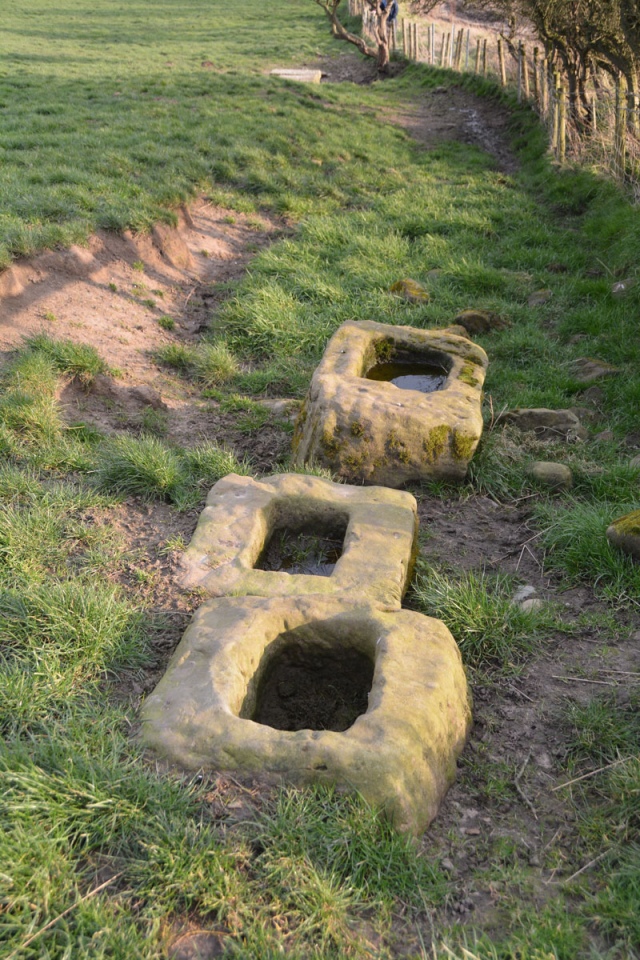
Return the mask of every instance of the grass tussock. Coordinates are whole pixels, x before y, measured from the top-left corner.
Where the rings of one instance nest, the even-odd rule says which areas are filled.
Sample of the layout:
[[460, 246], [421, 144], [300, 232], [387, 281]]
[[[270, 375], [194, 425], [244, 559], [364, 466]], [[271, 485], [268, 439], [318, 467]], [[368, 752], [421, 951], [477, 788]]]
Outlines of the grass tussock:
[[570, 499], [565, 504], [541, 503], [535, 509], [536, 521], [542, 532], [541, 541], [547, 553], [547, 565], [568, 578], [570, 583], [586, 582], [592, 585], [599, 594], [616, 603], [636, 602], [640, 594], [640, 569], [633, 559], [612, 546], [606, 538], [606, 529], [613, 520], [623, 514], [638, 509], [638, 503], [624, 504], [604, 501], [584, 502]]
[[549, 609], [523, 611], [512, 599], [517, 587], [515, 579], [509, 576], [470, 571], [462, 574], [448, 575], [422, 562], [419, 566], [412, 593], [412, 601], [422, 613], [442, 620], [456, 639], [465, 664], [475, 669], [498, 668], [507, 670], [514, 667], [531, 651], [536, 640], [540, 641], [548, 631], [558, 627], [557, 619]]
[[139, 497], [145, 500], [159, 500], [172, 503], [182, 508], [193, 506], [201, 497], [203, 491], [230, 472], [245, 474], [251, 469], [245, 461], [240, 461], [229, 451], [207, 442], [185, 451], [173, 448], [156, 436], [144, 435], [137, 437], [125, 434], [108, 440], [101, 448], [97, 463], [96, 481], [100, 489], [115, 494]]

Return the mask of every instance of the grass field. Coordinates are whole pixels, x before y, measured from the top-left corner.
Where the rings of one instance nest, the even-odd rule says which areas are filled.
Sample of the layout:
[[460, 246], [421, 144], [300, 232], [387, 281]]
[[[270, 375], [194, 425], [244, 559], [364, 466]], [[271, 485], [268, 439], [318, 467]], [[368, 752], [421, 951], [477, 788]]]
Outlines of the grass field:
[[[358, 318], [436, 328], [468, 306], [496, 311], [512, 325], [479, 340], [489, 353], [486, 435], [462, 491], [436, 486], [415, 491], [422, 502], [487, 495], [502, 504], [530, 497], [532, 526], [559, 587], [584, 585], [599, 602], [596, 627], [611, 645], [637, 625], [640, 568], [611, 550], [602, 536], [609, 520], [640, 505], [639, 470], [629, 465], [640, 405], [639, 282], [620, 299], [610, 293], [615, 279], [636, 279], [640, 233], [637, 210], [615, 189], [584, 171], [553, 170], [533, 114], [514, 109], [512, 132], [520, 172], [505, 175], [477, 148], [451, 141], [425, 152], [388, 116], [453, 79], [446, 73], [411, 66], [395, 79], [365, 87], [348, 84], [299, 87], [266, 77], [271, 66], [310, 62], [335, 50], [320, 12], [311, 1], [191, 0], [178, 4], [107, 0], [19, 3], [7, 0], [0, 30], [0, 264], [50, 245], [82, 241], [97, 227], [144, 229], [202, 191], [234, 211], [269, 211], [287, 220], [292, 233], [260, 254], [213, 318], [202, 342], [166, 351], [157, 361], [187, 381], [196, 397], [242, 417], [250, 433], [263, 425], [254, 401], [262, 395], [302, 396], [329, 335], [345, 319]], [[496, 896], [491, 921], [454, 920], [457, 884], [429, 833], [418, 846], [399, 836], [358, 798], [285, 789], [262, 793], [229, 781], [159, 770], [135, 745], [136, 706], [143, 679], [160, 665], [185, 624], [156, 598], [162, 586], [145, 553], [128, 553], [115, 520], [123, 502], [159, 504], [178, 525], [220, 475], [254, 469], [241, 454], [209, 442], [179, 449], [151, 431], [106, 438], [91, 426], [65, 423], [58, 400], [60, 384], [76, 378], [86, 385], [107, 365], [90, 347], [40, 336], [4, 361], [0, 421], [0, 958], [155, 958], [185, 928], [221, 931], [229, 958], [458, 957], [573, 960], [577, 957], [634, 958], [640, 950], [639, 761], [625, 763], [558, 795], [557, 823], [571, 823], [575, 862], [543, 861], [571, 882], [546, 888], [503, 836], [490, 843], [487, 864], [473, 879]], [[520, 616], [508, 602], [514, 579], [427, 565], [420, 565], [411, 603], [448, 623], [462, 648], [476, 691], [483, 695], [515, 677], [555, 630], [566, 645], [581, 627], [554, 610]], [[628, 681], [611, 695], [566, 704], [567, 749], [559, 761], [559, 782], [638, 752], [637, 685], [630, 667]], [[571, 374], [572, 360], [593, 355], [619, 367], [621, 375], [601, 382], [594, 433], [609, 429], [612, 437], [573, 446], [527, 440], [495, 425], [491, 417], [505, 406], [582, 406], [582, 386]], [[526, 467], [533, 458], [568, 462], [576, 477], [572, 492], [550, 497], [527, 480]], [[474, 753], [490, 802], [518, 804], [512, 773]], [[387, 292], [392, 282], [407, 275], [428, 285], [432, 301], [413, 306]], [[542, 287], [554, 290], [548, 303], [530, 307], [528, 297]], [[491, 85], [473, 81], [481, 96], [496, 94]], [[180, 549], [169, 530], [163, 550]], [[571, 876], [591, 859], [594, 869]]]

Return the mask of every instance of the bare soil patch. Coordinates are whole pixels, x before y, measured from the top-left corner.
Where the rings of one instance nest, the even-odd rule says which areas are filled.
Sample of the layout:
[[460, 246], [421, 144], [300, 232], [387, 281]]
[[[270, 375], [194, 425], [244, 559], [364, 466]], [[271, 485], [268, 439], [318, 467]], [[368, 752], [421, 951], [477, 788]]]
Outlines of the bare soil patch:
[[426, 92], [420, 102], [407, 105], [407, 109], [401, 113], [384, 113], [384, 119], [404, 127], [415, 140], [427, 149], [432, 149], [444, 141], [456, 141], [474, 146], [490, 154], [494, 159], [497, 168], [506, 173], [514, 173], [518, 168], [518, 162], [510, 146], [508, 129], [510, 120], [510, 112], [496, 101], [480, 97], [462, 88], [453, 86], [436, 88]]
[[[224, 284], [241, 276], [254, 253], [281, 234], [285, 225], [265, 215], [249, 216], [229, 211], [203, 200], [180, 212], [177, 228], [159, 224], [150, 235], [118, 234], [100, 231], [89, 239], [88, 246], [48, 252], [31, 259], [19, 261], [0, 275], [0, 352], [14, 348], [25, 337], [45, 330], [50, 336], [91, 344], [118, 373], [118, 380], [124, 384], [151, 384], [157, 389], [176, 393], [175, 378], [164, 377], [153, 360], [153, 352], [168, 343], [190, 341], [206, 327], [213, 305], [225, 296]], [[157, 321], [169, 315], [176, 323], [173, 331], [165, 331]]]

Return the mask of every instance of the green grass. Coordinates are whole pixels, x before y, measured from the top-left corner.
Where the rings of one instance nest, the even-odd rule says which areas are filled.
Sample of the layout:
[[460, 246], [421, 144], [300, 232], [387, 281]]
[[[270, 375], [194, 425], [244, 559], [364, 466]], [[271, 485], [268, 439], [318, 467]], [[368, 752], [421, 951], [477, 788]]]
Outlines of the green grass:
[[547, 566], [568, 578], [569, 583], [585, 582], [591, 584], [597, 592], [609, 600], [619, 603], [637, 602], [640, 592], [640, 569], [633, 559], [612, 546], [606, 538], [606, 529], [613, 520], [627, 512], [638, 509], [638, 502], [623, 504], [604, 501], [586, 502], [570, 499], [559, 505], [541, 503], [536, 507], [535, 516], [542, 533], [541, 542], [547, 553]]
[[[489, 350], [486, 420], [506, 406], [581, 406], [581, 387], [570, 375], [570, 360], [592, 354], [620, 366], [622, 376], [602, 382], [602, 418], [592, 429], [612, 428], [616, 440], [607, 446], [535, 443], [499, 425], [487, 431], [463, 494], [475, 491], [505, 501], [533, 493], [524, 473], [529, 460], [560, 458], [571, 465], [576, 482], [571, 496], [531, 498], [550, 566], [569, 582], [585, 582], [613, 600], [638, 600], [637, 571], [603, 541], [607, 521], [637, 501], [637, 474], [621, 441], [637, 427], [640, 348], [636, 334], [640, 284], [623, 301], [611, 298], [611, 278], [636, 274], [640, 233], [637, 211], [613, 188], [585, 171], [551, 169], [531, 111], [517, 112], [512, 125], [522, 169], [509, 176], [469, 145], [444, 142], [428, 153], [381, 116], [452, 80], [449, 73], [413, 67], [384, 84], [302, 87], [269, 78], [270, 66], [314, 61], [333, 47], [322, 14], [310, 0], [275, 0], [267, 13], [259, 1], [186, 0], [185, 4], [71, 0], [64, 7], [42, 0], [4, 10], [0, 60], [0, 262], [50, 246], [84, 240], [96, 227], [147, 229], [158, 219], [173, 222], [176, 205], [203, 191], [213, 202], [250, 215], [264, 210], [288, 222], [289, 235], [260, 251], [198, 345], [168, 344], [158, 358], [217, 400], [245, 432], [258, 431], [268, 417], [254, 396], [302, 396], [328, 337], [347, 318], [434, 327], [445, 325], [463, 308], [478, 306], [503, 315], [512, 326], [478, 339]], [[141, 434], [105, 439], [89, 426], [65, 423], [56, 398], [66, 378], [87, 383], [106, 366], [90, 348], [39, 335], [11, 358], [2, 372], [0, 434], [0, 956], [157, 958], [186, 921], [227, 932], [231, 957], [343, 958], [393, 955], [405, 929], [424, 930], [455, 891], [426, 840], [421, 854], [360, 800], [321, 790], [275, 790], [262, 804], [243, 821], [214, 781], [158, 772], [140, 753], [133, 738], [143, 666], [161, 669], [159, 639], [179, 635], [122, 580], [122, 546], [109, 522], [116, 497], [160, 500], [180, 510], [197, 507], [218, 477], [251, 469], [232, 452], [207, 442], [183, 449], [166, 441], [164, 420], [143, 414]], [[469, 934], [469, 948], [479, 956], [535, 960], [587, 956], [594, 928], [621, 957], [638, 948], [637, 767], [614, 770], [579, 796], [586, 861], [611, 845], [613, 855], [562, 895], [540, 906], [506, 839], [496, 872], [509, 888], [503, 926], [493, 937]], [[413, 602], [448, 623], [477, 679], [513, 671], [559, 629], [553, 610], [527, 615], [509, 602], [516, 584], [510, 577], [435, 569], [420, 572]], [[573, 764], [579, 771], [628, 749], [638, 733], [625, 703], [571, 721], [580, 728]], [[496, 804], [514, 797], [514, 764], [499, 759], [486, 772], [482, 790]], [[425, 284], [430, 303], [412, 306], [389, 293], [391, 283], [408, 275]], [[529, 293], [550, 286], [555, 296], [542, 307], [528, 307]], [[97, 896], [81, 899], [107, 876], [115, 881]], [[496, 89], [477, 79], [467, 85], [486, 96]], [[462, 956], [463, 933], [457, 928], [449, 943]], [[548, 270], [553, 260], [567, 263], [566, 274]], [[55, 920], [30, 947], [22, 944]], [[144, 561], [137, 577], [156, 575]], [[604, 262], [602, 277], [588, 274]]]
[[96, 473], [96, 481], [99, 488], [114, 494], [138, 497], [146, 501], [157, 500], [170, 502], [183, 509], [196, 505], [207, 489], [223, 476], [231, 472], [248, 473], [248, 464], [241, 462], [229, 451], [206, 442], [185, 451], [172, 447], [153, 434], [144, 434], [139, 437], [124, 434], [106, 441], [99, 452]]
[[517, 580], [510, 576], [471, 571], [449, 575], [420, 561], [411, 596], [412, 603], [424, 614], [441, 619], [448, 627], [458, 644], [465, 664], [473, 668], [499, 668], [507, 671], [514, 668], [543, 638], [560, 625], [551, 610], [545, 608], [535, 611], [523, 611], [512, 599], [517, 587]]
[[640, 691], [636, 685], [629, 691], [598, 698], [585, 706], [571, 705], [569, 711], [569, 720], [574, 730], [571, 758], [577, 776], [582, 772], [599, 772], [574, 786], [580, 801], [581, 830], [591, 857], [604, 856], [604, 865], [596, 882], [576, 881], [586, 895], [585, 914], [595, 915], [599, 930], [622, 948], [631, 951], [640, 948], [640, 846], [638, 842], [640, 827], [640, 728], [639, 716]]

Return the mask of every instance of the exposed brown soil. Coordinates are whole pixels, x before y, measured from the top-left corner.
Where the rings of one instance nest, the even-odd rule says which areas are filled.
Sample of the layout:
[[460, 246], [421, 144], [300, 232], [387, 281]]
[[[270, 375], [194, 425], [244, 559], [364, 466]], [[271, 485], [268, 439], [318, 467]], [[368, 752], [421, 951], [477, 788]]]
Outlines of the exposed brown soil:
[[269, 664], [259, 687], [255, 712], [248, 718], [276, 729], [294, 731], [303, 729], [345, 731], [351, 726], [357, 717], [366, 711], [368, 694], [372, 686], [374, 664], [371, 659], [356, 649], [346, 647], [329, 651], [323, 646], [300, 645], [293, 636]]
[[452, 140], [475, 146], [487, 152], [494, 158], [497, 168], [506, 173], [514, 173], [518, 168], [518, 163], [510, 146], [508, 132], [509, 112], [496, 101], [479, 97], [468, 91], [456, 86], [435, 88], [431, 91], [426, 91], [419, 104], [408, 105], [406, 111], [399, 114], [385, 114], [385, 118], [402, 126], [422, 145], [427, 149], [437, 146], [440, 142]]

